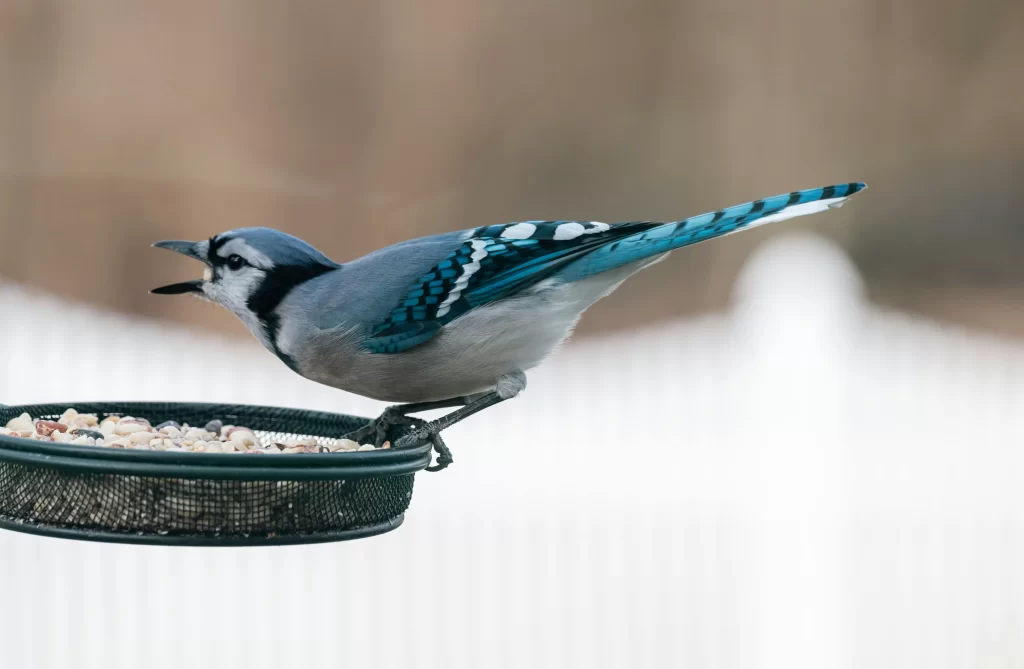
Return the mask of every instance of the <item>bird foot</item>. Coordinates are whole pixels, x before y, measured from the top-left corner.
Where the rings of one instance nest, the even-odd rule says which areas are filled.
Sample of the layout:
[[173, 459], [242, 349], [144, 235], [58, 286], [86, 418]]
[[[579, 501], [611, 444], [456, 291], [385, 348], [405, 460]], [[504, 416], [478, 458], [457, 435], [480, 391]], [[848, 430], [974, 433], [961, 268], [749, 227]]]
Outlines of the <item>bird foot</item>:
[[427, 422], [422, 419], [410, 416], [406, 412], [406, 408], [401, 405], [389, 407], [376, 419], [368, 423], [363, 427], [346, 435], [345, 438], [360, 443], [373, 436], [373, 446], [380, 448], [387, 440], [392, 428], [398, 426], [411, 425], [417, 428], [424, 426]]
[[[345, 437], [360, 443], [372, 435], [375, 447], [380, 447], [387, 439], [393, 427], [413, 425], [413, 430], [402, 437], [393, 445], [397, 448], [412, 446], [429, 440], [437, 454], [436, 463], [426, 471], [438, 471], [445, 468], [453, 462], [452, 454], [440, 435], [441, 431], [482, 410], [516, 396], [525, 386], [525, 375], [518, 372], [502, 376], [495, 390], [474, 396], [390, 406], [375, 420]], [[408, 414], [456, 406], [460, 408], [435, 420], [428, 422]]]
[[428, 431], [427, 438], [432, 444], [437, 453], [437, 457], [434, 465], [426, 467], [426, 471], [433, 472], [443, 470], [453, 462], [453, 458], [450, 450], [445, 443], [439, 432], [432, 429]]
[[445, 468], [454, 461], [451, 452], [440, 435], [438, 429], [432, 427], [425, 420], [408, 415], [409, 407], [401, 405], [389, 407], [376, 419], [358, 430], [348, 434], [345, 438], [361, 443], [365, 438], [374, 437], [374, 446], [380, 448], [387, 439], [392, 427], [410, 425], [421, 433], [420, 439], [430, 441], [437, 453], [436, 463], [426, 468], [427, 471], [439, 471]]

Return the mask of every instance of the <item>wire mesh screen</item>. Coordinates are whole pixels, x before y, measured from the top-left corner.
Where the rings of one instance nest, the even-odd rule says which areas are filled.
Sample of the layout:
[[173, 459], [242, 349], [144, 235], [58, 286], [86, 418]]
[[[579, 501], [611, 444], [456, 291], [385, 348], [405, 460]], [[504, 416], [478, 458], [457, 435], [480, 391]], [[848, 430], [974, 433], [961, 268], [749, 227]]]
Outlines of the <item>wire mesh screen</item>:
[[[326, 480], [262, 480], [258, 471], [216, 478], [216, 473], [189, 477], [189, 464], [210, 458], [203, 454], [182, 454], [179, 465], [165, 463], [168, 475], [145, 475], [101, 470], [105, 465], [92, 460], [91, 471], [83, 471], [73, 466], [48, 466], [45, 459], [34, 463], [0, 458], [0, 521], [44, 529], [76, 530], [161, 538], [172, 544], [176, 538], [299, 540], [349, 532], [370, 534], [374, 528], [389, 529], [398, 525], [411, 500], [414, 474], [336, 476]], [[324, 413], [262, 407], [175, 404], [77, 405], [79, 411], [103, 415], [138, 415], [154, 422], [168, 420], [201, 425], [214, 418], [250, 427], [265, 443], [292, 437], [314, 437], [324, 446], [363, 423], [363, 419]], [[50, 419], [62, 413], [66, 405], [39, 405], [31, 407], [0, 407], [0, 424], [26, 410], [35, 418]], [[261, 463], [295, 465], [300, 458], [327, 457], [342, 465], [351, 454], [309, 455], [260, 456]], [[223, 458], [255, 462], [245, 455], [231, 455]]]
[[112, 474], [77, 474], [13, 463], [0, 463], [0, 515], [8, 520], [59, 527], [165, 535], [249, 536], [253, 535], [274, 536], [337, 532], [377, 525], [402, 515], [410, 503], [413, 485], [413, 475], [337, 481], [251, 481], [155, 478]]

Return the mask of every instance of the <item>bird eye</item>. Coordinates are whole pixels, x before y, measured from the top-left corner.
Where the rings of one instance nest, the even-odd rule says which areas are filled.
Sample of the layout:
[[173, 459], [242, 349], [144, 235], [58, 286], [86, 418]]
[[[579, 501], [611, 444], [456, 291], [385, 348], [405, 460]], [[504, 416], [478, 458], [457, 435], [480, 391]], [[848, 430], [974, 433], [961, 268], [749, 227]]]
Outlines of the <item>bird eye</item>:
[[236, 254], [233, 254], [227, 258], [226, 263], [227, 267], [232, 271], [236, 271], [242, 268], [247, 262], [240, 256]]

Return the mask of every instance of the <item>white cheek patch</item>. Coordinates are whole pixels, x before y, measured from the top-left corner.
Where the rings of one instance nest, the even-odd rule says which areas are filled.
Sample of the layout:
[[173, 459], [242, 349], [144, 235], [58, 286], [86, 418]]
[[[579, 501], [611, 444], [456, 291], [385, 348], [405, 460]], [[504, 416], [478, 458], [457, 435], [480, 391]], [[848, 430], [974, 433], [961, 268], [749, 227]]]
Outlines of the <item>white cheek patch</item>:
[[584, 234], [589, 234], [602, 233], [607, 231], [610, 229], [610, 225], [606, 223], [600, 222], [590, 222], [589, 225], [592, 226], [584, 230]]
[[536, 225], [529, 223], [519, 223], [511, 226], [502, 232], [501, 237], [511, 239], [529, 239], [536, 231]]
[[216, 280], [203, 286], [208, 286], [207, 293], [230, 310], [236, 312], [248, 309], [247, 304], [248, 300], [262, 282], [264, 276], [263, 272], [254, 268], [245, 268], [238, 272], [225, 272]]

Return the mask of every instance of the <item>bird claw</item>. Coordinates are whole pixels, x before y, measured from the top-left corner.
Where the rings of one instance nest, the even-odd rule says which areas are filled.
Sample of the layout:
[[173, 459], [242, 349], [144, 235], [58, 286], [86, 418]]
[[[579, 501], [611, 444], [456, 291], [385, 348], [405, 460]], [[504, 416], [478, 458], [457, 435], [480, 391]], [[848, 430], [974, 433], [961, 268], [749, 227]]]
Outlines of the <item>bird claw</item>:
[[443, 470], [453, 462], [453, 458], [450, 450], [443, 440], [439, 432], [431, 430], [427, 434], [427, 438], [432, 444], [437, 453], [436, 463], [425, 468], [426, 471], [433, 472]]
[[396, 426], [412, 425], [416, 430], [423, 430], [423, 439], [430, 442], [437, 453], [436, 464], [426, 467], [426, 471], [439, 471], [450, 465], [453, 461], [452, 455], [437, 429], [431, 429], [427, 421], [406, 414], [401, 405], [387, 408], [378, 418], [344, 437], [359, 443], [373, 435], [374, 441], [374, 446], [378, 448], [386, 441], [392, 428]]
[[423, 438], [430, 442], [437, 453], [437, 457], [434, 465], [426, 467], [426, 471], [433, 472], [443, 470], [453, 462], [453, 456], [440, 434], [438, 430], [430, 428], [427, 421], [407, 414], [402, 406], [392, 406], [387, 408], [375, 422], [371, 424], [375, 427], [376, 437], [375, 446], [379, 448], [386, 440], [391, 428], [395, 426], [410, 425], [416, 429], [425, 431]]
[[388, 440], [391, 429], [397, 426], [410, 425], [419, 428], [427, 423], [422, 419], [407, 415], [401, 406], [390, 406], [378, 418], [359, 429], [349, 434], [344, 437], [361, 444], [366, 439], [372, 436], [374, 440], [373, 445], [378, 449]]

